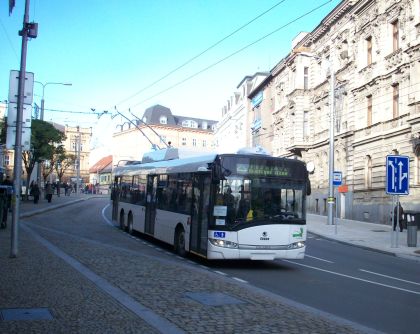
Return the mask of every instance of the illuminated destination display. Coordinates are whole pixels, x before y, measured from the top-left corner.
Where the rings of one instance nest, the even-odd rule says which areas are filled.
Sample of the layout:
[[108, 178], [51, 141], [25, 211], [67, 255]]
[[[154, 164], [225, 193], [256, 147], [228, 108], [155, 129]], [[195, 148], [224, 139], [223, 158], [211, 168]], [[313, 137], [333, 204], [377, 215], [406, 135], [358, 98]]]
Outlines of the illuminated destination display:
[[288, 168], [287, 168], [276, 166], [259, 165], [253, 164], [239, 164], [238, 162], [236, 170], [237, 174], [244, 174], [258, 176], [281, 176], [285, 177], [290, 176], [290, 172]]

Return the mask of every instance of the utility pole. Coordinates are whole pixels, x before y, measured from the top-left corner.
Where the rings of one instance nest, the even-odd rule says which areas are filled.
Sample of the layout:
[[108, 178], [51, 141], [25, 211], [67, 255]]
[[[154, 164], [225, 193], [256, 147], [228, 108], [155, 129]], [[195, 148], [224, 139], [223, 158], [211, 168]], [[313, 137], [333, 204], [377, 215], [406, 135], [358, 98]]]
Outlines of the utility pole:
[[329, 179], [328, 204], [328, 225], [334, 225], [334, 205], [335, 201], [333, 180], [334, 174], [334, 125], [335, 103], [335, 79], [333, 67], [331, 61], [329, 65], [330, 71], [330, 92], [329, 96], [330, 112], [329, 147]]
[[80, 189], [80, 154], [81, 144], [80, 129], [78, 125], [77, 127], [76, 146], [76, 162], [77, 160], [76, 167], [77, 171], [76, 176], [76, 195], [79, 195]]
[[21, 57], [19, 78], [16, 123], [16, 133], [14, 159], [14, 191], [12, 199], [12, 217], [11, 240], [11, 245], [10, 258], [16, 258], [18, 254], [18, 230], [20, 210], [21, 177], [22, 171], [22, 130], [23, 124], [22, 122], [23, 114], [24, 94], [25, 86], [26, 62], [28, 37], [36, 38], [37, 34], [37, 23], [29, 23], [29, 10], [30, 0], [25, 0], [25, 9], [23, 21], [23, 27], [19, 34], [22, 38]]
[[[72, 86], [72, 83], [52, 82], [46, 82], [45, 84], [39, 81], [34, 81], [34, 82], [39, 84], [42, 86], [42, 90], [41, 107], [40, 117], [39, 119], [43, 121], [44, 120], [45, 100], [45, 87], [48, 85], [57, 85]], [[41, 179], [42, 181], [41, 174], [41, 166], [40, 162], [37, 162], [37, 181], [39, 186], [41, 186]]]

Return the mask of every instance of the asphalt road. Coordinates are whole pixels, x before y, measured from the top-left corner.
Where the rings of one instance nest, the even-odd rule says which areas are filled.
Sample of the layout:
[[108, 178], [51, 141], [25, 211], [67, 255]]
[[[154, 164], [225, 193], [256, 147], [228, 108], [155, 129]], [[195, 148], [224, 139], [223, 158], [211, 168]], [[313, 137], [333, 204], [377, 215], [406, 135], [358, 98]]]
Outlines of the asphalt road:
[[[307, 249], [307, 255], [304, 260], [294, 261], [281, 260], [272, 262], [266, 261], [261, 262], [243, 261], [210, 262], [192, 258], [194, 263], [205, 267], [218, 274], [261, 289], [311, 307], [386, 333], [420, 333], [420, 267], [418, 262], [403, 259], [310, 236]], [[55, 219], [46, 222], [41, 215], [30, 218], [33, 227], [40, 221], [45, 232], [50, 228], [61, 233], [80, 238], [87, 238], [116, 249], [119, 247], [137, 252], [141, 251], [141, 255], [167, 258], [171, 261], [183, 261], [187, 264], [191, 262], [191, 258], [183, 260], [171, 255], [171, 247], [160, 244], [156, 247], [149, 247], [150, 243], [134, 242], [127, 233], [103, 233], [104, 225], [110, 225], [110, 210], [105, 201], [91, 201], [84, 205], [71, 206], [52, 212]], [[101, 216], [100, 211], [99, 205], [103, 208]], [[123, 281], [125, 277], [119, 277]]]
[[418, 262], [398, 258], [388, 255], [338, 243], [311, 236], [308, 242], [306, 258], [302, 261], [290, 261], [286, 260], [255, 263], [243, 262], [236, 263], [232, 261], [215, 263], [211, 266], [227, 275], [246, 281], [253, 285], [298, 302], [330, 313], [374, 329], [389, 333], [420, 333], [420, 266]]

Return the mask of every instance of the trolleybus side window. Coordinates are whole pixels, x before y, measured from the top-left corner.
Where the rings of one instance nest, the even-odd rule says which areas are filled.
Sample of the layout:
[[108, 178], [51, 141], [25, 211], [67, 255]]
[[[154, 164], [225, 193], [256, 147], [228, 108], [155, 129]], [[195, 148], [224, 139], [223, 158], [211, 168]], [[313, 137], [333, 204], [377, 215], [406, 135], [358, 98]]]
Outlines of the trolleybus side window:
[[139, 205], [145, 205], [146, 193], [146, 187], [147, 183], [146, 176], [144, 175], [136, 175], [133, 177], [132, 196], [132, 203]]

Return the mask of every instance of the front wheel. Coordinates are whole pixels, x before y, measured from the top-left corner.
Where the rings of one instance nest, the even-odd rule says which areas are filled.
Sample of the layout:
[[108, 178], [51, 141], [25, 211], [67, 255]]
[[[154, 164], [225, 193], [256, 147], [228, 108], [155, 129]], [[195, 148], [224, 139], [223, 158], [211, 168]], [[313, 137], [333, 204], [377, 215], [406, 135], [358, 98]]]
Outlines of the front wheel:
[[175, 238], [175, 250], [178, 255], [182, 257], [184, 257], [186, 256], [185, 243], [185, 231], [182, 229], [181, 229], [177, 231]]

